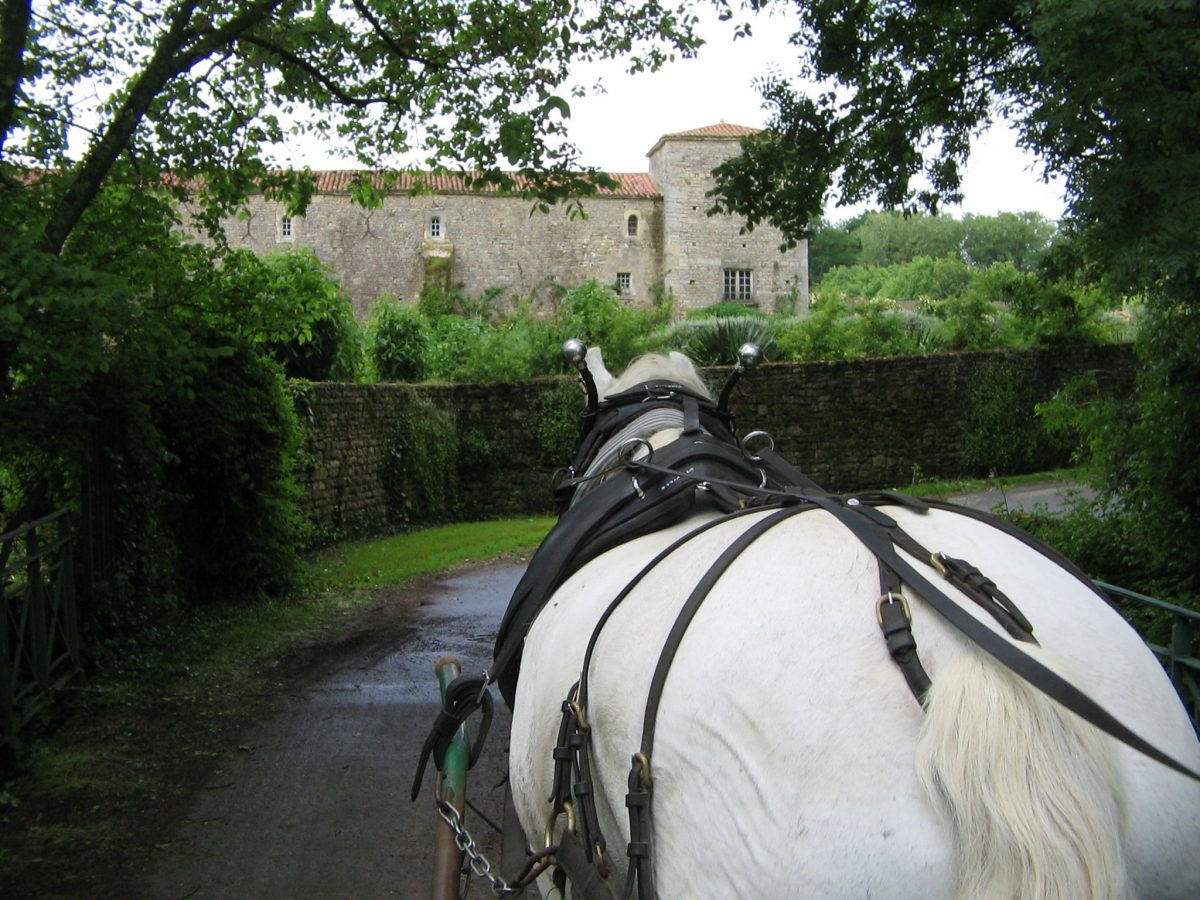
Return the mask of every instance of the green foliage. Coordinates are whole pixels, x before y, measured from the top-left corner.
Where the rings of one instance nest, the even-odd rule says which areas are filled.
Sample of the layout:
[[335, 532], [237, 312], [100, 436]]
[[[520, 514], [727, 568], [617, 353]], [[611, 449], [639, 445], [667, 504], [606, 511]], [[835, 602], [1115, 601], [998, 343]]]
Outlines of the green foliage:
[[673, 349], [683, 352], [699, 365], [732, 365], [738, 361], [738, 351], [743, 344], [750, 342], [758, 344], [766, 360], [776, 359], [776, 324], [766, 317], [741, 315], [697, 318], [682, 321], [652, 333], [645, 342], [650, 349]]
[[387, 460], [381, 474], [388, 501], [389, 518], [399, 528], [406, 529], [445, 521], [451, 518], [457, 504], [459, 437], [454, 415], [422, 398], [414, 397], [397, 423], [388, 450]]
[[825, 276], [833, 267], [857, 265], [860, 261], [861, 245], [855, 233], [856, 225], [861, 222], [861, 218], [839, 225], [829, 223], [824, 217], [820, 217], [814, 225], [808, 240], [809, 268], [810, 284], [819, 285]]
[[726, 318], [751, 317], [766, 318], [767, 314], [761, 311], [734, 301], [722, 301], [709, 306], [688, 310], [686, 318], [690, 320], [713, 318]]
[[945, 216], [903, 215], [897, 212], [868, 213], [856, 228], [854, 234], [861, 248], [857, 263], [868, 266], [887, 266], [908, 263], [920, 257], [939, 259], [947, 257], [959, 258], [965, 230], [963, 222]]
[[292, 468], [299, 442], [299, 428], [278, 371], [244, 346], [224, 353], [224, 338], [214, 335], [209, 344], [222, 351], [209, 357], [193, 372], [188, 392], [158, 413], [163, 445], [172, 453], [165, 472], [165, 493], [172, 498], [165, 513], [170, 535], [178, 554], [178, 572], [191, 600], [206, 602], [286, 595], [298, 585], [299, 551], [304, 535], [300, 511], [301, 493], [294, 480]]
[[[1151, 576], [1174, 585], [1173, 590], [1195, 593], [1200, 567], [1200, 466], [1195, 449], [1200, 438], [1200, 404], [1194, 386], [1200, 382], [1200, 325], [1187, 319], [1197, 315], [1195, 310], [1179, 309], [1165, 315], [1157, 311], [1148, 312], [1135, 345], [1140, 359], [1138, 395], [1124, 403], [1099, 399], [1092, 382], [1080, 381], [1069, 385], [1040, 408], [1053, 429], [1076, 443], [1078, 459], [1100, 470], [1106, 497], [1118, 510], [1138, 520], [1140, 538], [1136, 545]], [[1142, 584], [1145, 580], [1122, 582], [1113, 579], [1115, 583]]]
[[973, 473], [978, 474], [1036, 471], [1050, 468], [1062, 458], [1067, 448], [1061, 438], [1056, 438], [1036, 415], [1037, 404], [1047, 398], [1037, 395], [1036, 381], [1028, 371], [1017, 363], [1003, 358], [984, 362], [972, 373], [968, 394], [969, 418], [964, 454]]
[[416, 382], [425, 379], [428, 369], [428, 358], [430, 347], [430, 328], [423, 316], [393, 297], [387, 296], [380, 298], [373, 310], [368, 326], [371, 359], [376, 377], [380, 381]]
[[824, 299], [805, 317], [785, 321], [778, 339], [780, 354], [787, 359], [842, 359], [881, 356], [911, 355], [939, 350], [937, 321], [927, 315], [898, 308], [895, 304], [879, 301], [852, 305]]
[[973, 271], [958, 257], [944, 257], [918, 256], [908, 262], [888, 270], [888, 274], [881, 286], [878, 296], [897, 301], [938, 301], [961, 296], [968, 291], [973, 279]]
[[421, 289], [417, 304], [417, 310], [424, 316], [430, 319], [436, 319], [445, 316], [449, 316], [461, 311], [463, 306], [461, 295], [455, 290], [451, 289], [444, 280], [426, 280]]
[[606, 364], [612, 369], [620, 369], [637, 354], [639, 338], [644, 334], [645, 316], [625, 306], [615, 291], [593, 280], [569, 291], [564, 298], [558, 311], [558, 325], [560, 333], [581, 339], [589, 345], [598, 345], [603, 347]]
[[566, 466], [572, 457], [580, 431], [580, 416], [584, 409], [586, 399], [577, 378], [565, 378], [558, 381], [553, 389], [540, 394], [534, 402], [532, 427], [542, 449], [543, 461], [549, 465]]

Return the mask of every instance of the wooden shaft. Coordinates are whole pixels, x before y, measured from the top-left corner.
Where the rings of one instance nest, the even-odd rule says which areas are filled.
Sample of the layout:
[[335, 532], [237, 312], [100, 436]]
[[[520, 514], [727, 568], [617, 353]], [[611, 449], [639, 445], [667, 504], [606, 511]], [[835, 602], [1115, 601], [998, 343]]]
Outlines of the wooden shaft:
[[[463, 855], [457, 844], [454, 832], [439, 815], [436, 823], [431, 897], [435, 900], [457, 900], [460, 894], [460, 874], [462, 867]], [[465, 808], [466, 777], [470, 752], [466, 726], [459, 729], [446, 752], [443, 769], [438, 774], [438, 796], [453, 806], [462, 815]], [[448, 685], [461, 673], [461, 666], [458, 660], [450, 655], [437, 660], [435, 669], [443, 702]]]

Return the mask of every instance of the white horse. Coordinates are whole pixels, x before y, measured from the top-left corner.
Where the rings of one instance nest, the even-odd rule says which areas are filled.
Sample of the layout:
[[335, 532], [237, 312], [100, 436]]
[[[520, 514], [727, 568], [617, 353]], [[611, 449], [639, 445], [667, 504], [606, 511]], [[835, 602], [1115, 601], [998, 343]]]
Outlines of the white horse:
[[[971, 898], [1200, 897], [1200, 785], [1102, 733], [994, 661], [904, 586], [921, 659], [933, 683], [922, 709], [884, 647], [874, 608], [880, 592], [877, 559], [828, 511], [817, 509], [789, 517], [749, 546], [717, 581], [682, 640], [663, 689], [652, 759], [655, 878], [660, 898]], [[1020, 646], [1092, 698], [1128, 727], [1192, 770], [1200, 769], [1200, 743], [1164, 670], [1131, 627], [1079, 579], [1025, 542], [978, 519], [943, 510], [880, 507], [923, 545], [972, 562], [1022, 608], [1041, 646]], [[597, 639], [590, 667], [588, 717], [597, 809], [620, 891], [630, 830], [624, 803], [631, 755], [638, 750], [649, 682], [676, 614], [712, 560], [767, 511], [717, 524], [651, 569], [613, 613]], [[513, 712], [510, 769], [514, 803], [532, 847], [539, 847], [549, 819], [553, 759], [562, 702], [577, 679], [592, 628], [617, 594], [654, 556], [715, 512], [624, 543], [582, 567], [556, 591], [527, 632]], [[589, 355], [601, 398], [657, 376], [706, 391], [692, 364], [680, 355], [643, 360], [614, 380], [594, 350]], [[996, 622], [945, 581], [943, 591], [997, 633]], [[676, 429], [652, 439], [658, 445], [679, 435]]]

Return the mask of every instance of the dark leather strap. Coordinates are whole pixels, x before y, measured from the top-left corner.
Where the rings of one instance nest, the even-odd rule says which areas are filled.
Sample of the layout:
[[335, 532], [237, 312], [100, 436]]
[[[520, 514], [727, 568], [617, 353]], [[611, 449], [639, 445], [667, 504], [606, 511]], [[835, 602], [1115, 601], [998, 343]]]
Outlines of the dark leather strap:
[[1200, 774], [1142, 738], [1072, 684], [1028, 655], [1018, 646], [995, 632], [948, 597], [898, 554], [890, 541], [855, 509], [843, 505], [838, 499], [813, 496], [812, 501], [838, 519], [878, 558], [893, 568], [902, 579], [948, 622], [982, 649], [1028, 683], [1109, 735], [1177, 772], [1200, 782]]

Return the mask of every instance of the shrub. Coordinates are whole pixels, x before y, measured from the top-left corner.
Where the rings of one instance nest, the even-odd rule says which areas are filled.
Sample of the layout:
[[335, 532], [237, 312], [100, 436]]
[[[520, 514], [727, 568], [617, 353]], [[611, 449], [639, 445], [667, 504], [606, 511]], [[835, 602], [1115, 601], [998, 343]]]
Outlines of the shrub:
[[757, 343], [767, 360], [775, 358], [777, 350], [775, 336], [777, 327], [772, 320], [759, 316], [740, 316], [736, 317], [715, 317], [686, 320], [653, 332], [644, 342], [648, 350], [680, 350], [701, 366], [733, 364], [737, 362], [739, 347], [748, 342]]
[[686, 315], [686, 319], [693, 320], [711, 318], [734, 318], [748, 316], [766, 318], [767, 314], [747, 305], [731, 301], [723, 301], [709, 306], [689, 310]]
[[288, 341], [269, 345], [270, 354], [283, 365], [285, 377], [313, 381], [334, 381], [351, 382], [358, 381], [362, 373], [364, 353], [364, 336], [348, 299], [328, 314], [312, 323], [311, 332], [307, 339], [294, 338]]
[[543, 461], [549, 465], [567, 466], [572, 456], [579, 434], [581, 414], [585, 406], [585, 396], [576, 378], [568, 377], [559, 380], [553, 389], [544, 392], [535, 400], [531, 425], [541, 446]]
[[969, 388], [969, 425], [963, 451], [968, 463], [976, 474], [1022, 472], [1053, 468], [1065, 462], [1069, 454], [1069, 443], [1064, 437], [1052, 434], [1037, 414], [1037, 404], [1047, 398], [1037, 395], [1033, 374], [1017, 363], [1004, 358], [982, 362], [972, 376]]
[[603, 350], [606, 363], [611, 370], [621, 367], [635, 355], [635, 332], [630, 326], [630, 312], [612, 288], [604, 286], [593, 280], [569, 291], [559, 307], [558, 322], [562, 333], [584, 341], [588, 345], [599, 345]]
[[[299, 443], [299, 428], [279, 371], [240, 345], [231, 352], [199, 357], [186, 390], [159, 411], [158, 428], [171, 455], [164, 476], [164, 520], [176, 550], [184, 591], [189, 598], [203, 602], [285, 595], [298, 585], [298, 550], [304, 539], [300, 507], [301, 493], [294, 479], [293, 467]], [[209, 343], [220, 347], [225, 339], [213, 335]]]
[[404, 305], [394, 297], [384, 297], [377, 303], [368, 326], [370, 338], [371, 357], [377, 379], [383, 381], [413, 382], [422, 380], [427, 374], [427, 363], [430, 347], [430, 330], [425, 319], [410, 307]]

